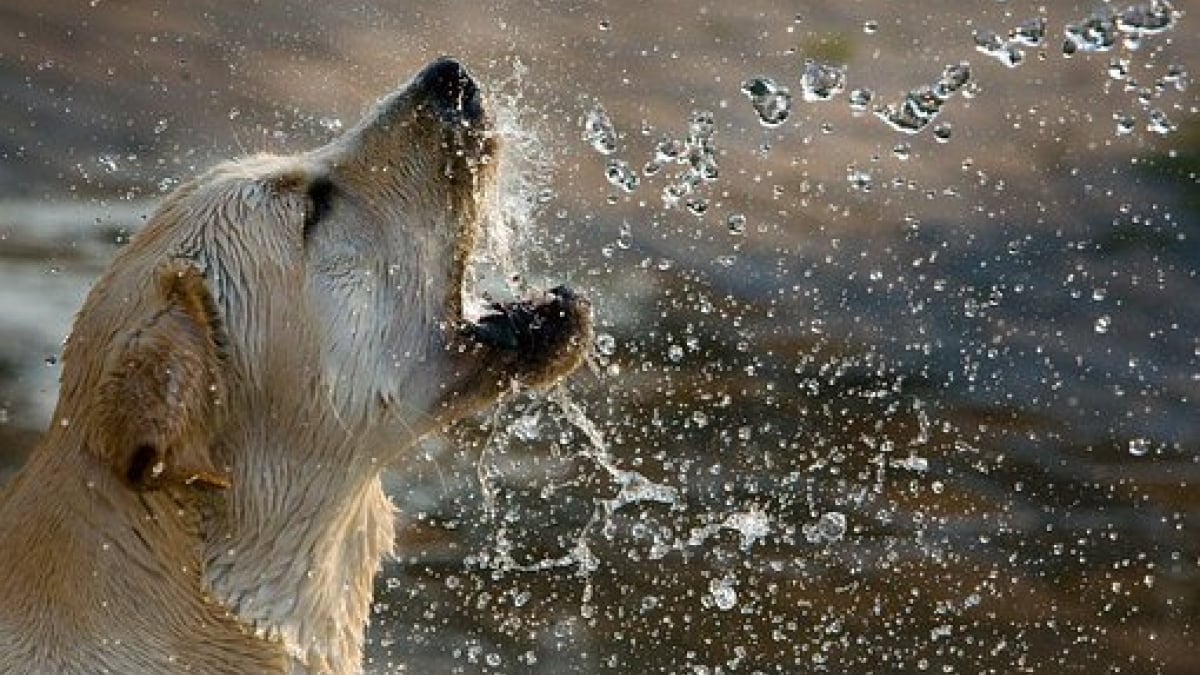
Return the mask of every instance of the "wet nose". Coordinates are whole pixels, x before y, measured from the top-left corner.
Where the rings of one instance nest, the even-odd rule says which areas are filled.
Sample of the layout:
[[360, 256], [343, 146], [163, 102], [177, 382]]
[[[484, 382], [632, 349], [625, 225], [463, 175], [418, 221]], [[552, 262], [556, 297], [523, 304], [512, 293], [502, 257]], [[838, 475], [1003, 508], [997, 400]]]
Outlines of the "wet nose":
[[482, 101], [478, 87], [466, 67], [453, 58], [443, 57], [426, 66], [414, 79], [414, 88], [423, 93], [426, 99], [446, 113], [459, 113], [469, 120], [477, 119], [483, 115]]

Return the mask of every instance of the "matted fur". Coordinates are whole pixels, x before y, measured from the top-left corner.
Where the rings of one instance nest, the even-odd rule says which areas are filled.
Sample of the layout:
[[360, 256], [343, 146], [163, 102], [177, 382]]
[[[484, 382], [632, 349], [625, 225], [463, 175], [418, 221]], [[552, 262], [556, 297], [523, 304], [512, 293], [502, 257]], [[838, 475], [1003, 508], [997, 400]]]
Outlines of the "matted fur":
[[588, 303], [566, 291], [503, 307], [472, 325], [462, 319], [462, 286], [498, 149], [473, 81], [457, 63], [442, 59], [385, 100], [357, 127], [326, 147], [292, 157], [259, 156], [219, 166], [173, 193], [95, 285], [77, 319], [65, 352], [61, 393], [50, 430], [0, 502], [0, 673], [353, 673], [360, 667], [373, 578], [393, 541], [393, 514], [379, 476], [423, 435], [494, 401], [517, 381], [536, 386], [551, 382], [577, 367], [592, 331]]

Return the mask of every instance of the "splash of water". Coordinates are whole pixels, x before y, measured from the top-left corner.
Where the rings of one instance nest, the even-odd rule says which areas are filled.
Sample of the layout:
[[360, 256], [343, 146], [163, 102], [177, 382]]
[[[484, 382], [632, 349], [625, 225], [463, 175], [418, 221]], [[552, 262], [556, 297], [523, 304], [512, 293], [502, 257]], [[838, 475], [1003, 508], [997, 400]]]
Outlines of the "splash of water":
[[550, 195], [555, 165], [550, 144], [544, 141], [550, 133], [535, 121], [534, 109], [523, 102], [524, 79], [529, 69], [519, 60], [514, 60], [512, 75], [497, 82], [491, 95], [494, 118], [494, 132], [500, 139], [504, 148], [498, 159], [496, 189], [489, 195], [483, 214], [482, 239], [477, 246], [469, 267], [468, 291], [464, 298], [464, 310], [469, 318], [482, 311], [488, 295], [520, 295], [528, 292], [524, 275], [529, 262], [518, 257], [516, 251], [537, 251], [539, 247], [527, 245], [532, 237], [532, 224]]

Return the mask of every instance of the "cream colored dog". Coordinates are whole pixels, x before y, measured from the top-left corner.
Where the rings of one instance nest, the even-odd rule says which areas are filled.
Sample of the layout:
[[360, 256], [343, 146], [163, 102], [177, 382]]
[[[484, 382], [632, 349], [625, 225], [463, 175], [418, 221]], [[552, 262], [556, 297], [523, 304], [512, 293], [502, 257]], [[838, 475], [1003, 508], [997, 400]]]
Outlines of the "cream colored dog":
[[560, 288], [535, 301], [498, 305], [473, 323], [463, 317], [463, 282], [492, 176], [497, 145], [477, 86], [460, 64], [446, 58], [430, 65], [341, 139], [309, 153], [290, 157], [258, 157], [219, 166], [171, 194], [146, 228], [120, 254], [87, 298], [65, 350], [61, 393], [51, 428], [19, 476], [0, 497], [0, 673], [350, 673], [359, 671], [374, 576], [393, 539], [393, 510], [381, 488], [380, 474], [422, 435], [492, 402], [516, 383], [543, 386], [577, 367], [592, 333], [589, 303]]

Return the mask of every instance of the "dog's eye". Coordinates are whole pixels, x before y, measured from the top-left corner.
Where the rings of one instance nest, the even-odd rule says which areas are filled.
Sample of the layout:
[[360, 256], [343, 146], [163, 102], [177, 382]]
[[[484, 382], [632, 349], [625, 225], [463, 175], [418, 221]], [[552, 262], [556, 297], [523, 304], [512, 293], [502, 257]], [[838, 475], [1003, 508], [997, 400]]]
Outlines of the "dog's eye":
[[308, 202], [303, 229], [303, 238], [307, 242], [319, 222], [327, 215], [331, 208], [335, 190], [333, 183], [328, 178], [322, 177], [314, 180], [310, 183], [307, 193]]

